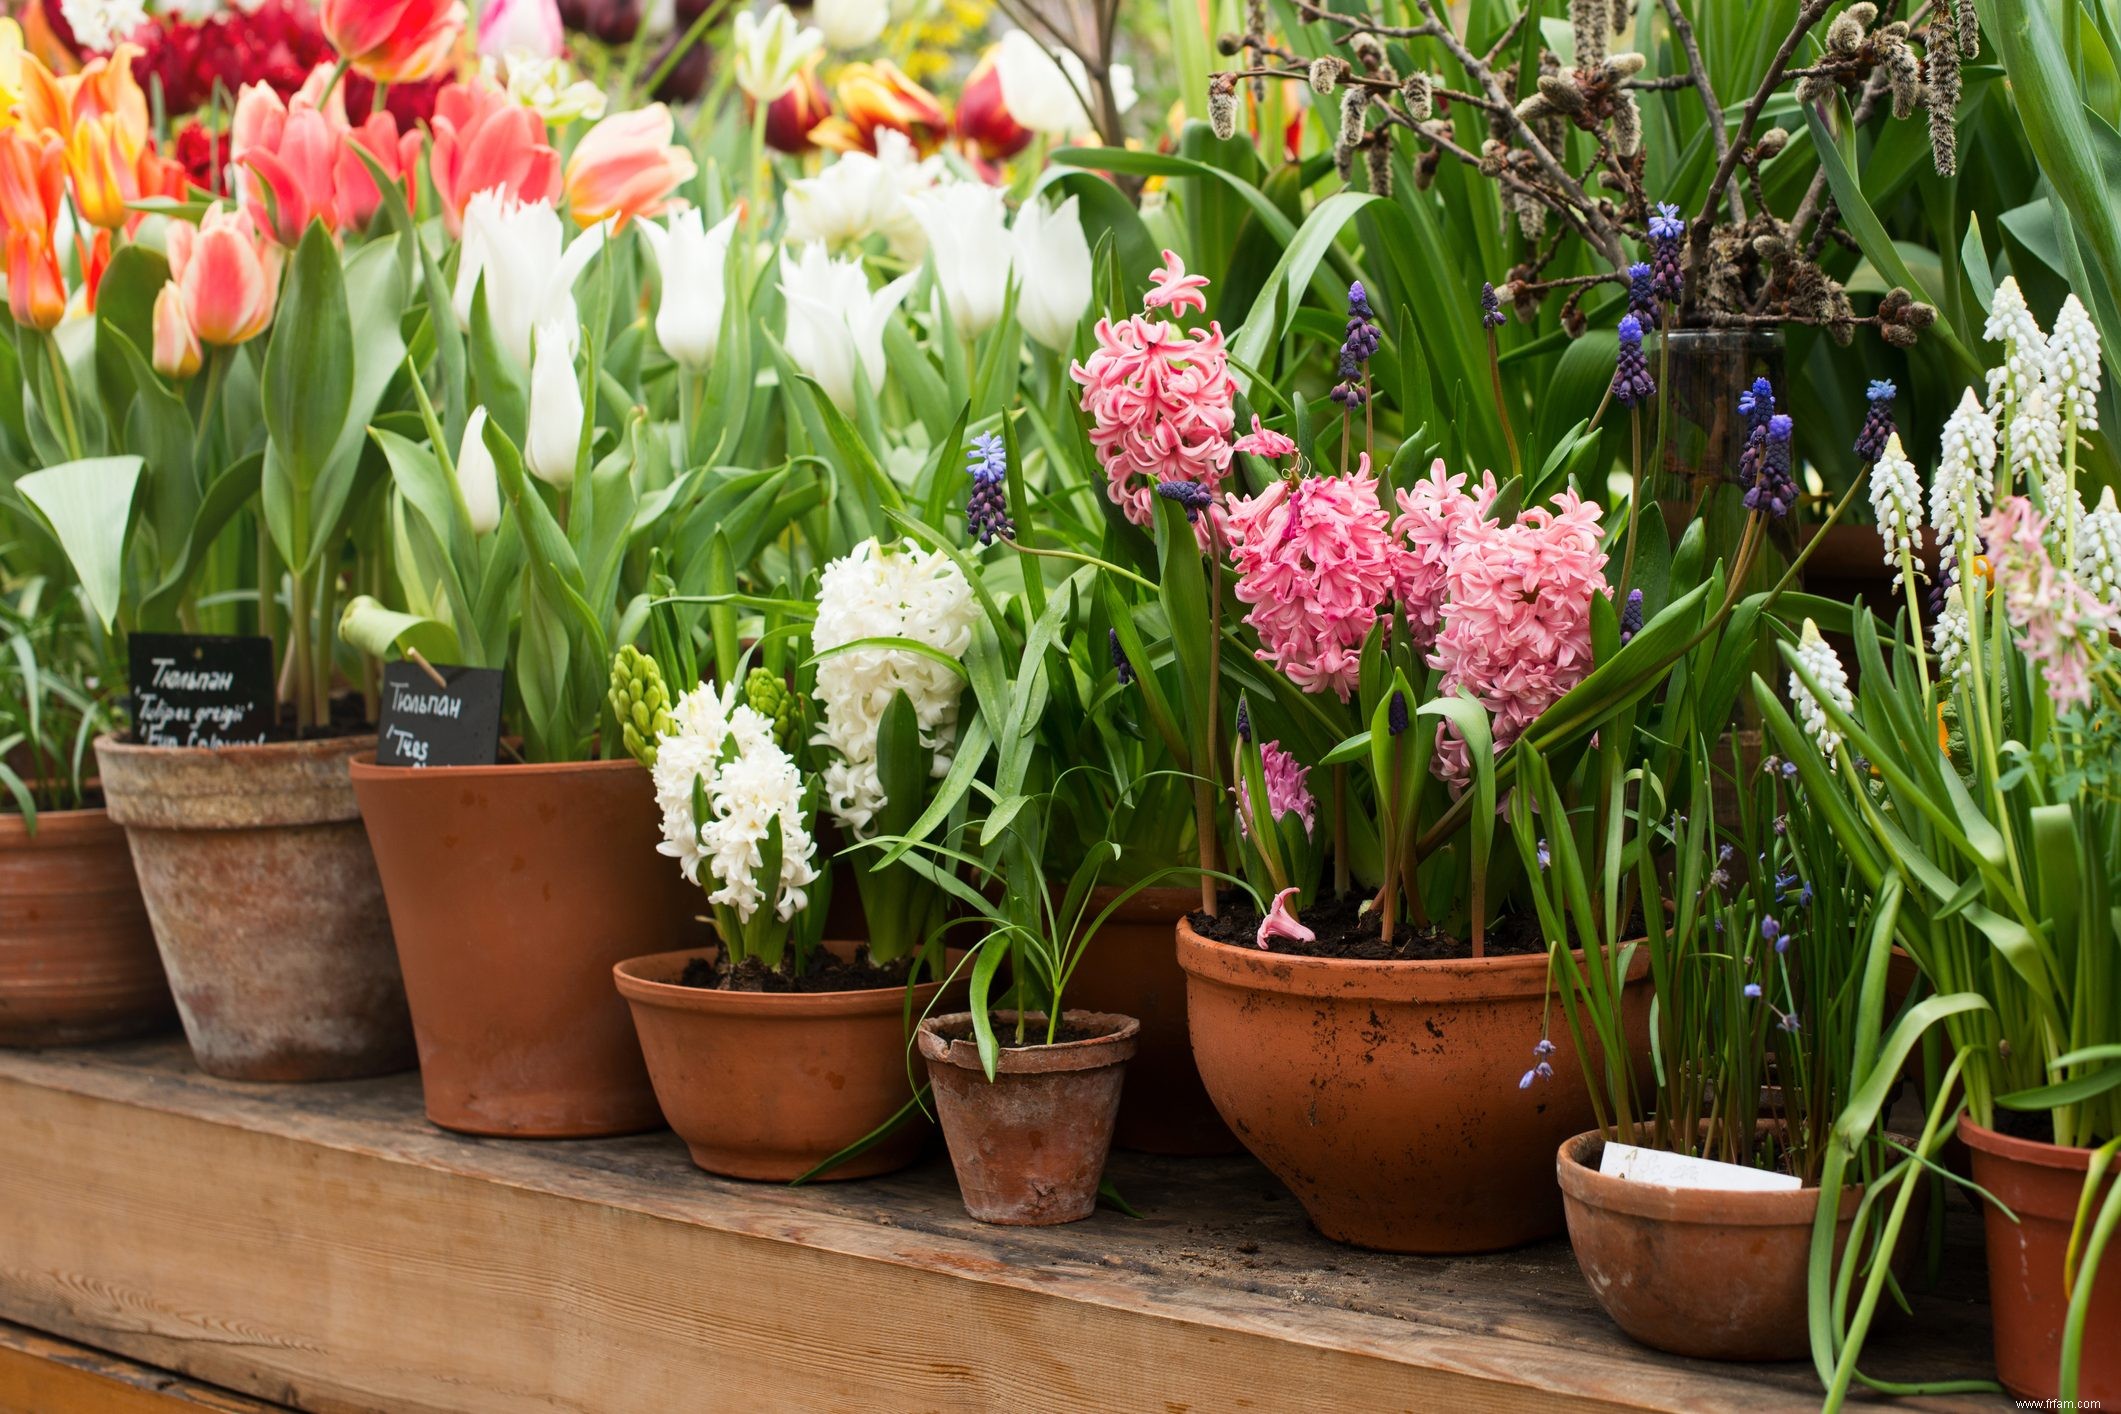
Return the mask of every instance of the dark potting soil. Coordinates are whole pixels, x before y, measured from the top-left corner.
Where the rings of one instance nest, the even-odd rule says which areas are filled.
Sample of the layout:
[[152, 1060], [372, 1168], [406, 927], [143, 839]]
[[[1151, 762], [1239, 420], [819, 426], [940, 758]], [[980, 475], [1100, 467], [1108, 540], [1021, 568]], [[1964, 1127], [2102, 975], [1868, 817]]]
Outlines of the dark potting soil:
[[[1060, 1027], [1049, 1042], [1043, 1022], [1035, 1020], [1027, 1024], [1025, 1033], [1026, 1039], [1021, 1047], [1014, 1043], [1015, 1027], [1013, 1023], [999, 1016], [994, 1018], [995, 1033], [1003, 1049], [1023, 1049], [1050, 1044], [1062, 1044], [1099, 1039], [1114, 1034], [1112, 1028], [1086, 1025], [1069, 1020], [1064, 1014]], [[935, 1027], [938, 1034], [951, 1041], [973, 1041], [974, 1029], [969, 1021]]]
[[871, 961], [864, 946], [847, 962], [822, 949], [813, 954], [808, 970], [800, 978], [782, 970], [768, 968], [756, 958], [747, 958], [732, 969], [721, 959], [689, 958], [676, 984], [691, 988], [760, 993], [818, 993], [902, 988], [910, 974], [910, 958], [883, 965]]
[[[1303, 942], [1281, 937], [1271, 939], [1267, 951], [1288, 955], [1367, 961], [1462, 960], [1472, 957], [1470, 941], [1433, 926], [1417, 928], [1402, 922], [1389, 943], [1383, 938], [1377, 916], [1359, 911], [1369, 895], [1353, 895], [1323, 899], [1301, 913], [1300, 922], [1316, 934], [1315, 941]], [[1262, 915], [1252, 907], [1246, 894], [1227, 889], [1218, 898], [1219, 913], [1213, 917], [1195, 910], [1187, 920], [1200, 936], [1234, 946], [1254, 949]], [[1528, 955], [1546, 951], [1547, 944], [1535, 918], [1525, 914], [1505, 916], [1486, 936], [1484, 953], [1491, 957]]]
[[2030, 1142], [2054, 1145], [2055, 1131], [2051, 1110], [2019, 1111], [1997, 1107], [1994, 1111], [1994, 1131], [2009, 1137]]

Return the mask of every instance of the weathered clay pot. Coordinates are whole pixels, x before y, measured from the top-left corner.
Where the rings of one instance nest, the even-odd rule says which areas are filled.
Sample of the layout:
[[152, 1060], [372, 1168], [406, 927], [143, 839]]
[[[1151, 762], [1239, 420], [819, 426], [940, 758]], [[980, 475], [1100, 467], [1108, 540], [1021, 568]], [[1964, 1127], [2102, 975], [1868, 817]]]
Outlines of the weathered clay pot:
[[[1558, 1234], [1565, 1223], [1552, 1160], [1558, 1144], [1594, 1124], [1594, 1112], [1569, 1033], [1559, 1021], [1546, 1033], [1548, 959], [1545, 953], [1477, 960], [1384, 962], [1308, 958], [1234, 947], [1202, 938], [1181, 921], [1177, 955], [1189, 978], [1189, 1015], [1194, 1053], [1210, 1095], [1240, 1141], [1290, 1188], [1324, 1236], [1360, 1246], [1409, 1253], [1480, 1252], [1513, 1247]], [[1634, 1053], [1647, 1056], [1647, 957], [1638, 951], [1625, 1006]], [[1553, 1076], [1521, 1091], [1519, 1082], [1543, 1033], [1551, 1036]]]
[[[1096, 1032], [1092, 1039], [1001, 1049], [994, 1081], [988, 1081], [972, 1039], [968, 1012], [923, 1021], [917, 1038], [933, 1088], [933, 1097], [968, 1213], [977, 1220], [1002, 1225], [1045, 1226], [1081, 1220], [1092, 1214], [1119, 1107], [1127, 1062], [1134, 1053], [1139, 1026], [1135, 1018], [1069, 1009], [1062, 1014], [1063, 1025]], [[996, 1029], [1015, 1025], [1016, 1013], [993, 1012]]]
[[[1178, 963], [1173, 931], [1177, 922], [1201, 903], [1198, 889], [1149, 888], [1130, 896], [1089, 941], [1068, 984], [1067, 997], [1085, 1009], [1134, 1016], [1140, 1024], [1135, 1053], [1129, 1065], [1113, 1142], [1117, 1147], [1167, 1155], [1235, 1154], [1241, 1147], [1214, 1108], [1195, 1064], [1187, 1028], [1185, 975]], [[1100, 889], [1093, 892], [1085, 919], [1094, 919], [1121, 890]]]
[[438, 1126], [471, 1134], [533, 1138], [590, 1137], [659, 1128], [663, 1122], [627, 1006], [608, 984], [611, 968], [626, 958], [681, 945], [698, 932], [704, 897], [656, 847], [661, 836], [651, 780], [635, 761], [427, 768], [378, 767], [367, 755], [353, 762], [352, 780], [382, 879], [417, 1039], [427, 1115]]
[[[914, 1095], [907, 1052], [907, 989], [896, 987], [844, 992], [768, 994], [676, 986], [687, 960], [716, 953], [710, 946], [624, 960], [611, 970], [619, 993], [629, 1004], [661, 1111], [702, 1170], [729, 1177], [784, 1182], [796, 1178], [891, 1120]], [[852, 1179], [890, 1172], [916, 1159], [932, 1134], [932, 1125], [909, 1123], [820, 1178]], [[942, 984], [928, 981], [911, 989], [914, 1018], [931, 1002]], [[843, 959], [853, 956], [856, 944], [828, 942], [824, 945]]]
[[[1983, 1204], [1997, 1375], [2008, 1390], [2023, 1401], [2053, 1400], [2058, 1396], [2062, 1337], [2068, 1305], [2063, 1282], [2064, 1261], [2093, 1151], [2017, 1139], [1963, 1120], [1957, 1128], [1971, 1152], [1973, 1180], [2019, 1218], [2016, 1224], [1993, 1204]], [[2114, 1407], [2121, 1399], [2121, 1263], [2110, 1245], [2096, 1275], [2085, 1329], [2077, 1395], [2080, 1408]], [[2115, 1179], [2110, 1173], [2091, 1211], [2111, 1196]]]
[[[1605, 1140], [1594, 1130], [1561, 1144], [1557, 1164], [1571, 1246], [1592, 1293], [1615, 1322], [1632, 1338], [1660, 1350], [1698, 1358], [1747, 1361], [1799, 1359], [1808, 1353], [1807, 1278], [1812, 1229], [1821, 1192], [1816, 1188], [1771, 1192], [1678, 1188], [1611, 1177], [1597, 1171]], [[1844, 1240], [1863, 1190], [1851, 1186], [1841, 1193], [1839, 1212]]]
[[303, 1081], [353, 1078], [402, 1070], [415, 1062], [410, 1023], [381, 887], [348, 776], [347, 759], [376, 746], [374, 735], [223, 748], [145, 747], [105, 735], [95, 743], [109, 815], [125, 827], [154, 934], [195, 1057], [208, 1074], [240, 1080]]
[[173, 1007], [123, 831], [102, 809], [39, 812], [33, 832], [19, 815], [0, 816], [0, 1046], [64, 1046], [116, 1039], [157, 1029], [173, 1017]]

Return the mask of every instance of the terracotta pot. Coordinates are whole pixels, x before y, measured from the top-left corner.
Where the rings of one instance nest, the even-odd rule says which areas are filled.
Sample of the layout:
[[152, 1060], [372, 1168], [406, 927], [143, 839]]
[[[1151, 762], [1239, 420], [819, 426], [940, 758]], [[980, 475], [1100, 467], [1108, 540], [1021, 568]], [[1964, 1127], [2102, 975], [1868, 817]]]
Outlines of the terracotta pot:
[[[1741, 1361], [1794, 1360], [1808, 1355], [1807, 1280], [1810, 1247], [1820, 1194], [1817, 1188], [1777, 1192], [1679, 1188], [1609, 1177], [1597, 1171], [1605, 1140], [1595, 1131], [1576, 1136], [1559, 1146], [1557, 1165], [1572, 1249], [1595, 1298], [1620, 1328], [1643, 1345], [1689, 1357]], [[1844, 1242], [1863, 1190], [1851, 1187], [1841, 1193], [1839, 1214]]]
[[[1080, 1220], [1091, 1215], [1111, 1143], [1128, 1061], [1135, 1051], [1139, 1025], [1135, 1018], [1071, 1009], [1062, 1013], [1063, 1025], [1099, 1033], [1086, 1040], [1001, 1049], [994, 1081], [987, 1080], [975, 1043], [969, 1039], [970, 1013], [958, 1013], [923, 1021], [917, 1038], [933, 1087], [934, 1100], [968, 1213], [977, 1220], [1000, 1225], [1049, 1226]], [[1015, 1023], [1016, 1013], [992, 1012], [996, 1028]], [[1027, 1018], [1043, 1026], [1043, 1015]]]
[[694, 917], [706, 909], [704, 897], [656, 847], [662, 835], [650, 777], [633, 761], [425, 768], [378, 767], [365, 755], [352, 764], [352, 780], [382, 879], [412, 1015], [428, 1118], [448, 1130], [499, 1137], [558, 1138], [624, 1134], [661, 1127], [662, 1119], [626, 1005], [607, 983], [613, 965], [646, 949], [676, 948], [701, 931]]
[[[1971, 1151], [1973, 1179], [2020, 1219], [2015, 1224], [1992, 1204], [1983, 1204], [1996, 1364], [2001, 1382], [2020, 1400], [2051, 1400], [2058, 1397], [2062, 1335], [2068, 1306], [2063, 1283], [2064, 1260], [2093, 1151], [2013, 1138], [1962, 1119], [1957, 1129]], [[2082, 1408], [2113, 1407], [2121, 1401], [2121, 1260], [2110, 1245], [2095, 1278], [2083, 1344], [2077, 1395]], [[2110, 1173], [2097, 1201], [2110, 1199], [2115, 1181]]]
[[0, 1046], [65, 1046], [111, 1040], [155, 1030], [172, 1019], [173, 1006], [123, 832], [102, 809], [39, 812], [33, 833], [19, 815], [0, 816]]
[[[1187, 1025], [1185, 974], [1178, 964], [1174, 936], [1175, 924], [1201, 903], [1198, 889], [1150, 888], [1131, 896], [1092, 937], [1067, 985], [1067, 998], [1085, 1009], [1134, 1016], [1140, 1024], [1135, 1054], [1129, 1065], [1113, 1143], [1120, 1148], [1169, 1155], [1235, 1154], [1242, 1147], [1214, 1109], [1194, 1060]], [[1121, 890], [1100, 888], [1092, 893], [1088, 917], [1094, 918]]]
[[[1178, 957], [1188, 975], [1191, 1041], [1204, 1081], [1220, 1112], [1246, 1146], [1290, 1188], [1324, 1236], [1360, 1246], [1409, 1253], [1479, 1252], [1509, 1248], [1559, 1234], [1565, 1222], [1552, 1159], [1558, 1144], [1596, 1122], [1570, 1035], [1555, 1016], [1551, 1077], [1519, 1090], [1547, 1013], [1547, 954], [1455, 961], [1380, 962], [1296, 957], [1202, 939], [1183, 921], [1178, 928]], [[1639, 951], [1628, 989], [1627, 1021], [1635, 1055], [1647, 1056], [1647, 956]]]
[[402, 982], [376, 867], [353, 795], [347, 760], [376, 746], [374, 735], [223, 748], [145, 747], [105, 735], [95, 743], [109, 815], [125, 827], [154, 934], [192, 1048], [202, 1070], [227, 1079], [312, 1082], [389, 1073], [412, 1066], [415, 1055]]
[[[803, 994], [748, 993], [679, 986], [675, 981], [690, 958], [717, 954], [712, 946], [633, 958], [611, 969], [618, 991], [628, 1002], [662, 1113], [687, 1145], [695, 1165], [718, 1176], [789, 1182], [880, 1127], [902, 1110], [913, 1094], [907, 1050], [907, 988]], [[893, 1171], [916, 1159], [933, 1133], [929, 1124], [912, 1123], [821, 1177], [849, 1180]], [[942, 984], [928, 981], [913, 988], [912, 1016], [931, 1003]], [[824, 945], [845, 960], [857, 944], [828, 942]]]

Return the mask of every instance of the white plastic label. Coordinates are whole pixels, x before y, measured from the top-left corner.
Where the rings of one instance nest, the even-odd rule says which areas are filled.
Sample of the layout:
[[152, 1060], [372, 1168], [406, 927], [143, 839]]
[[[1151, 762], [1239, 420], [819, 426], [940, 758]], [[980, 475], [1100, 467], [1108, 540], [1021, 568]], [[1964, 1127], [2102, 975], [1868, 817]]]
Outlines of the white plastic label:
[[1678, 1188], [1701, 1188], [1742, 1191], [1786, 1191], [1801, 1188], [1800, 1178], [1745, 1166], [1637, 1146], [1609, 1142], [1605, 1145], [1599, 1172], [1620, 1179]]

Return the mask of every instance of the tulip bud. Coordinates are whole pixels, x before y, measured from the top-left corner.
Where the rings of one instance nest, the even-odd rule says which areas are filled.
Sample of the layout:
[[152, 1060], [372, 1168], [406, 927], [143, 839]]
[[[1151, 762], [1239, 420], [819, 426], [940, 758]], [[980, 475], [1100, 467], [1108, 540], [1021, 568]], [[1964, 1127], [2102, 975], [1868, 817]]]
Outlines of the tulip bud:
[[1066, 356], [1093, 295], [1092, 255], [1080, 219], [1077, 197], [1072, 195], [1053, 208], [1033, 198], [1018, 213], [1011, 234], [1019, 288], [1017, 316], [1025, 331], [1040, 344]]
[[202, 360], [201, 345], [191, 323], [180, 287], [174, 282], [167, 282], [154, 302], [152, 321], [153, 345], [152, 363], [157, 372], [171, 379], [188, 379], [199, 370]]
[[575, 479], [585, 410], [572, 356], [572, 331], [557, 320], [537, 326], [530, 392], [529, 425], [525, 456], [530, 471], [548, 484], [565, 490]]
[[496, 465], [483, 437], [488, 418], [484, 405], [473, 409], [466, 422], [455, 465], [458, 486], [474, 535], [481, 536], [492, 533], [500, 524], [501, 512]]

